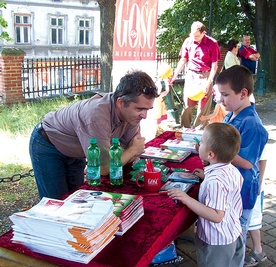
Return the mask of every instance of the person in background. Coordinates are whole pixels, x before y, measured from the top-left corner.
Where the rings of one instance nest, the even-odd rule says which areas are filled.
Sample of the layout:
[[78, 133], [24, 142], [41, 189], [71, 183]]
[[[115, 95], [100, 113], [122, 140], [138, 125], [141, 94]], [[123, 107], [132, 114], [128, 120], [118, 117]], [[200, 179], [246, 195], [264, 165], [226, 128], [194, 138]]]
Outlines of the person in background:
[[[171, 85], [176, 78], [178, 74], [188, 62], [187, 68], [187, 72], [185, 76], [185, 83], [183, 93], [184, 106], [181, 118], [181, 126], [188, 128], [194, 128], [198, 127], [202, 130], [208, 123], [208, 121], [201, 121], [200, 118], [202, 115], [206, 115], [210, 113], [210, 111], [212, 100], [212, 88], [213, 82], [218, 66], [218, 61], [220, 58], [220, 49], [217, 41], [213, 38], [206, 35], [206, 28], [204, 24], [196, 20], [191, 26], [191, 32], [189, 37], [185, 39], [183, 44], [179, 53], [181, 57], [175, 70], [173, 75], [169, 81]], [[203, 90], [204, 95], [203, 98], [197, 101], [191, 100], [189, 97], [195, 92], [199, 92]], [[192, 109], [198, 104], [197, 113], [192, 125]]]
[[158, 94], [155, 84], [150, 76], [142, 71], [135, 70], [127, 73], [121, 79], [114, 93], [98, 94], [88, 99], [83, 100], [56, 111], [46, 114], [41, 122], [34, 129], [31, 135], [29, 149], [35, 177], [40, 197], [60, 198], [64, 194], [76, 188], [84, 182], [84, 170], [86, 166], [86, 153], [91, 137], [95, 137], [100, 148], [101, 175], [109, 175], [109, 156], [108, 151], [113, 137], [118, 137], [124, 150], [122, 157], [123, 165], [134, 160], [144, 152], [145, 138], [140, 135], [140, 121], [146, 118], [148, 110], [153, 108], [154, 101]]
[[225, 116], [228, 112], [225, 109], [221, 102], [220, 98], [220, 94], [218, 90], [216, 85], [214, 85], [213, 92], [214, 97], [213, 99], [216, 104], [214, 109], [213, 113], [209, 114], [210, 115], [201, 116], [200, 119], [201, 121], [208, 120], [209, 120], [209, 123], [220, 122], [222, 122]]
[[243, 203], [243, 211], [240, 220], [243, 232], [243, 236], [244, 248], [245, 248], [247, 233], [252, 213], [258, 194], [260, 186], [259, 161], [265, 145], [268, 139], [268, 133], [264, 127], [255, 109], [255, 104], [250, 102], [249, 96], [253, 93], [254, 85], [253, 75], [248, 68], [239, 65], [235, 65], [221, 72], [216, 79], [216, 83], [221, 94], [221, 101], [225, 108], [229, 112], [225, 117], [223, 121], [225, 123], [229, 123], [238, 129], [241, 135], [241, 144], [239, 152], [232, 161], [232, 164], [236, 166], [244, 178], [241, 194]]
[[[216, 104], [213, 113], [208, 115], [202, 116], [200, 117], [200, 121], [209, 120], [209, 123], [218, 122], [222, 122], [225, 116], [228, 112], [225, 109], [221, 103], [220, 98], [220, 94], [218, 91], [216, 83], [213, 88], [213, 94], [214, 98], [213, 99]], [[222, 71], [234, 65], [240, 65], [240, 60], [237, 55], [238, 55], [238, 49], [239, 51], [238, 45], [238, 41], [233, 39], [231, 39], [228, 43], [228, 51], [225, 57]]]
[[203, 267], [239, 266], [243, 264], [244, 252], [242, 237], [241, 235], [242, 231], [239, 219], [242, 213], [242, 201], [240, 193], [242, 186], [243, 178], [237, 168], [232, 165], [231, 162], [238, 152], [240, 147], [240, 135], [237, 129], [231, 125], [223, 123], [212, 123], [205, 127], [201, 140], [199, 148], [199, 156], [203, 161], [207, 161], [211, 164], [203, 168], [204, 170], [197, 169], [193, 172], [204, 180], [200, 185], [198, 201], [188, 195], [180, 189], [172, 189], [168, 190], [168, 196], [173, 199], [181, 202], [198, 215], [195, 239], [195, 243], [197, 255], [197, 266]]
[[242, 39], [242, 44], [239, 50], [239, 54], [241, 58], [241, 65], [242, 65], [248, 68], [254, 75], [256, 72], [257, 61], [260, 59], [260, 53], [252, 48], [250, 46], [251, 42], [250, 40], [250, 36], [244, 35]]
[[228, 51], [225, 57], [224, 61], [224, 65], [225, 69], [227, 69], [232, 66], [235, 65], [239, 65], [241, 64], [240, 59], [238, 56], [238, 52], [239, 50], [238, 43], [240, 43], [236, 40], [232, 39], [227, 43]]

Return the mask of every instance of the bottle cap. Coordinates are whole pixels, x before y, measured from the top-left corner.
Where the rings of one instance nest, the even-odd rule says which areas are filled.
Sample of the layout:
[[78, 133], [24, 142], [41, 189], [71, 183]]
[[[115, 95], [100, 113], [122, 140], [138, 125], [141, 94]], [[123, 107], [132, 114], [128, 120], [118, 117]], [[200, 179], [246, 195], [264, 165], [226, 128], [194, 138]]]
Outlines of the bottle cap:
[[112, 143], [119, 143], [119, 138], [112, 138]]
[[97, 139], [95, 138], [91, 138], [90, 141], [91, 144], [96, 144], [97, 143]]

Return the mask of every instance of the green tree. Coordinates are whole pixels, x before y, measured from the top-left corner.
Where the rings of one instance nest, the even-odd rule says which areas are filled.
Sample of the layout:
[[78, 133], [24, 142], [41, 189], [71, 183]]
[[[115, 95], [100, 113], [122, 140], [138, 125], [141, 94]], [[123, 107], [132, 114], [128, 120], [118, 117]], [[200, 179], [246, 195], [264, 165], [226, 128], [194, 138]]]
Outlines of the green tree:
[[[6, 31], [2, 31], [0, 36], [0, 40], [9, 42], [9, 41], [13, 40], [9, 37], [9, 35]], [[0, 15], [0, 26], [3, 28], [7, 28], [8, 25], [5, 19], [4, 20], [1, 14]], [[0, 9], [5, 8], [6, 8], [6, 3], [4, 2], [0, 2]]]
[[193, 22], [198, 20], [203, 22], [208, 27], [208, 34], [217, 39], [220, 44], [225, 44], [232, 38], [240, 40], [243, 35], [250, 35], [252, 40], [256, 39], [257, 50], [261, 53], [260, 70], [264, 68], [266, 77], [266, 86], [268, 90], [276, 90], [276, 49], [275, 44], [276, 38], [275, 34], [276, 22], [275, 18], [276, 4], [275, 0], [242, 0], [238, 1], [226, 0], [219, 0], [215, 1], [205, 0], [200, 1], [182, 0], [176, 0], [174, 6], [170, 9], [166, 10], [159, 18], [159, 29], [166, 29], [158, 36], [157, 43], [158, 52], [168, 52], [178, 53], [183, 41], [188, 35], [190, 31], [190, 27]]

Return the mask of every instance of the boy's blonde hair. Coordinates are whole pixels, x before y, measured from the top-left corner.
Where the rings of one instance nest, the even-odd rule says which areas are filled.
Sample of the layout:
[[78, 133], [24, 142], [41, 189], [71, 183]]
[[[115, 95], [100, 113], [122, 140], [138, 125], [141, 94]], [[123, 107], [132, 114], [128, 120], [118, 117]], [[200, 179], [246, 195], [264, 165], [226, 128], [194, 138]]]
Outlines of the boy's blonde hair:
[[204, 132], [206, 148], [212, 151], [216, 154], [217, 160], [220, 162], [226, 163], [231, 162], [238, 153], [240, 149], [241, 140], [239, 131], [233, 126], [229, 124], [223, 123], [212, 123], [205, 127]]

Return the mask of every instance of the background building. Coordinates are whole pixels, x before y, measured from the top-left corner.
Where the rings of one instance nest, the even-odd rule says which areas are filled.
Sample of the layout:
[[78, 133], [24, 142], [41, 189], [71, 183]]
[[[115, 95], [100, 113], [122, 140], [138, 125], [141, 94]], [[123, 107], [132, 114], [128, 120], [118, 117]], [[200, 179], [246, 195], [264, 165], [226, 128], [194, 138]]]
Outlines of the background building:
[[9, 43], [0, 43], [1, 47], [12, 47], [19, 48], [26, 52], [26, 57], [34, 57], [38, 58], [45, 57], [71, 56], [92, 55], [99, 55], [100, 47], [100, 11], [97, 1], [89, 0], [39, 0], [35, 1], [21, 0], [6, 0], [7, 8], [0, 11], [3, 17], [8, 23], [8, 28], [6, 29], [13, 41]]

